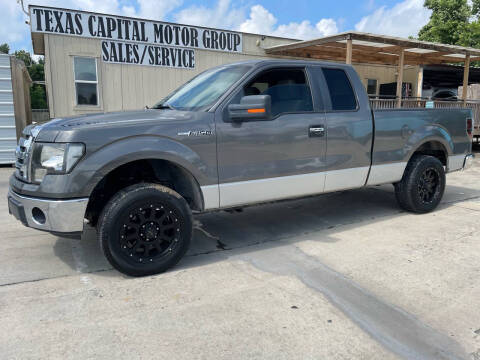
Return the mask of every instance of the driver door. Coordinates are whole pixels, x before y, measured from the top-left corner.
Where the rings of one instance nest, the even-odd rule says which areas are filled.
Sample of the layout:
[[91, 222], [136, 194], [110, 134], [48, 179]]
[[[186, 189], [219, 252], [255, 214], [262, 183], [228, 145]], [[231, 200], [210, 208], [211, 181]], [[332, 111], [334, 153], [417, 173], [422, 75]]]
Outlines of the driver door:
[[[228, 207], [253, 203], [283, 199], [320, 193], [324, 190], [325, 176], [324, 172], [326, 151], [325, 114], [321, 97], [315, 94], [316, 85], [312, 87], [308, 69], [304, 66], [265, 68], [252, 75], [238, 91], [216, 111], [217, 152], [219, 181], [220, 207]], [[229, 119], [228, 104], [239, 104], [242, 97], [249, 95], [270, 95], [272, 114], [268, 120], [239, 119], [235, 120]]]

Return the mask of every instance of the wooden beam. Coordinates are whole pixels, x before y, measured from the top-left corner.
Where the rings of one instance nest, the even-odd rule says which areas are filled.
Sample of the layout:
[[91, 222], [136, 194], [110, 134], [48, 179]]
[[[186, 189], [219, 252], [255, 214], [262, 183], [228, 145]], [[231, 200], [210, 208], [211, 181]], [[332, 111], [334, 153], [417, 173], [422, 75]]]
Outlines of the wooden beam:
[[401, 108], [402, 98], [403, 79], [404, 63], [404, 51], [402, 50], [399, 57], [398, 64], [398, 69], [397, 86], [396, 90], [397, 104], [396, 103], [397, 108]]
[[266, 54], [273, 54], [279, 51], [305, 48], [316, 45], [344, 40], [346, 40], [348, 36], [348, 33], [341, 33], [333, 36], [316, 39], [304, 41], [295, 42], [290, 44], [283, 45], [279, 45], [269, 48], [265, 49]]
[[421, 98], [422, 97], [423, 83], [423, 68], [422, 65], [419, 69], [419, 71], [417, 77], [417, 89], [416, 96], [417, 98]]
[[470, 56], [471, 55], [467, 54], [465, 59], [464, 68], [463, 82], [462, 95], [462, 100], [465, 102], [467, 98], [468, 90], [468, 80], [469, 74], [470, 60]]
[[[334, 56], [337, 61], [346, 62], [346, 49], [331, 47], [317, 46], [313, 48], [303, 49], [298, 49], [294, 51], [285, 51], [280, 54], [289, 55], [293, 53], [297, 54], [296, 57], [300, 53], [309, 54], [311, 55], [315, 54], [317, 58], [321, 58], [325, 56]], [[352, 62], [366, 62], [374, 60], [383, 62], [383, 64], [389, 64], [396, 65], [398, 62], [398, 56], [395, 55], [360, 52], [353, 48], [352, 51]]]
[[[354, 50], [364, 51], [370, 53], [385, 52], [394, 54], [398, 54], [401, 50], [403, 48], [396, 46], [391, 45], [393, 46], [382, 47], [363, 45], [355, 44], [354, 45], [352, 40], [353, 47], [353, 51]], [[348, 43], [330, 42], [328, 43], [321, 44], [319, 45], [314, 45], [317, 47], [324, 47], [339, 48], [346, 49]]]
[[346, 54], [346, 64], [352, 64], [352, 39], [347, 39]]

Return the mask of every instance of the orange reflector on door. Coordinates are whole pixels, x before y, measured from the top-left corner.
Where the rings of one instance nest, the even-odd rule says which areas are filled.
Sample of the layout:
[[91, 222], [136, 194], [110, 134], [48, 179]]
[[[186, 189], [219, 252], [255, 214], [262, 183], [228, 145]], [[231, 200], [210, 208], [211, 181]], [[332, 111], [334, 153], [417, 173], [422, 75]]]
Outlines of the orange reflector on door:
[[248, 109], [247, 112], [250, 113], [265, 113], [265, 109], [263, 108], [257, 108], [255, 109]]

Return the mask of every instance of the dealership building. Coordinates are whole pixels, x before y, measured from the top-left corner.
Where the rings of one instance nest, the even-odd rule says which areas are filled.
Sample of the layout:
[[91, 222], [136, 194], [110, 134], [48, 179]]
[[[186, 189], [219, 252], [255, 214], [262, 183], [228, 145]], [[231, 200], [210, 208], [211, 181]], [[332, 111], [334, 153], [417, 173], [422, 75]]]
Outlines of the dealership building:
[[[153, 105], [180, 85], [206, 69], [222, 64], [260, 58], [285, 57], [281, 53], [277, 54], [269, 50], [299, 42], [298, 40], [185, 25], [72, 10], [35, 6], [29, 6], [33, 53], [45, 56], [45, 84], [47, 92], [50, 118], [89, 113], [129, 110]], [[396, 65], [382, 62], [364, 64], [353, 61], [354, 65], [370, 95], [379, 95], [382, 89], [394, 88], [399, 73]], [[421, 67], [415, 64], [405, 66], [402, 74], [405, 94], [412, 97], [418, 94], [421, 75]]]

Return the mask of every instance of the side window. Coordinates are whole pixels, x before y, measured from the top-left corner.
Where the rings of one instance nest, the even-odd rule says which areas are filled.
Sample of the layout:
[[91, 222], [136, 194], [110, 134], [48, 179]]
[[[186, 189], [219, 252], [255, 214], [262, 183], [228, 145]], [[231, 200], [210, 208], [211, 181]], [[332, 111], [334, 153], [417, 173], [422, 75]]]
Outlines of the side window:
[[270, 95], [272, 106], [272, 116], [276, 116], [282, 113], [303, 112], [309, 112], [313, 111], [313, 102], [310, 88], [306, 81], [305, 70], [296, 68], [298, 69], [280, 69], [268, 70], [259, 74], [243, 88], [242, 96], [257, 95]]
[[346, 74], [343, 70], [339, 69], [323, 68], [323, 71], [327, 84], [329, 90], [332, 107], [332, 110], [341, 111], [351, 110], [355, 110], [357, 106], [355, 94], [348, 78]]
[[83, 57], [74, 57], [74, 75], [76, 98], [76, 105], [98, 105], [98, 89], [97, 66], [95, 58]]

